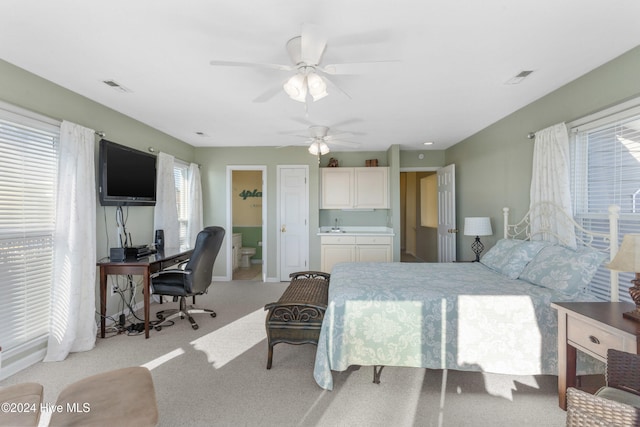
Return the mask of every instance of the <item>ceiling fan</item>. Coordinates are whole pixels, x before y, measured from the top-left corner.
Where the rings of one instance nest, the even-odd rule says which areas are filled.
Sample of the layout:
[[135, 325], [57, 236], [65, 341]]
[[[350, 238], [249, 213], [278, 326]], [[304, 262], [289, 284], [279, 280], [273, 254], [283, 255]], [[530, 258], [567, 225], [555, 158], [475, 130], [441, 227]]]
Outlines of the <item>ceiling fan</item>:
[[[213, 60], [209, 61], [212, 66], [238, 66], [268, 68], [295, 73], [282, 85], [268, 91], [256, 98], [253, 102], [265, 102], [277, 94], [281, 88], [293, 99], [300, 102], [307, 102], [308, 94], [314, 102], [328, 96], [327, 85], [328, 84], [350, 98], [348, 94], [329, 79], [327, 75], [352, 74], [348, 69], [349, 65], [366, 64], [370, 62], [362, 63], [321, 65], [322, 59], [327, 46], [328, 38], [320, 26], [312, 24], [303, 24], [301, 35], [291, 38], [286, 44], [286, 48], [292, 63], [291, 65]], [[397, 62], [394, 60], [384, 61], [369, 61], [372, 62]]]
[[340, 139], [351, 135], [351, 133], [343, 132], [329, 135], [330, 128], [328, 126], [316, 125], [312, 125], [308, 127], [309, 136], [306, 143], [310, 144], [308, 150], [313, 155], [324, 155], [330, 152], [330, 148], [329, 145], [338, 145], [356, 147], [360, 146], [360, 144], [353, 142], [342, 140]]

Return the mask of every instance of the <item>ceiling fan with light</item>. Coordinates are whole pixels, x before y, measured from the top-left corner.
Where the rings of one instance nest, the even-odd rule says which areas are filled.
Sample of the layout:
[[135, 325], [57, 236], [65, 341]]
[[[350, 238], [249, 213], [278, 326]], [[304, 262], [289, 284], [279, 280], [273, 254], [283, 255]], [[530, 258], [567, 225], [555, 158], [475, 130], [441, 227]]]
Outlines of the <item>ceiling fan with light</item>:
[[348, 137], [352, 133], [344, 132], [333, 134], [329, 134], [330, 130], [329, 126], [313, 125], [308, 127], [309, 136], [306, 144], [310, 144], [308, 150], [313, 155], [324, 155], [330, 152], [330, 145], [356, 147], [360, 146], [360, 144], [353, 142], [343, 140], [340, 138]]
[[[349, 66], [365, 64], [372, 62], [396, 62], [395, 60], [362, 62], [358, 63], [321, 65], [322, 59], [326, 49], [328, 38], [320, 26], [312, 24], [303, 24], [301, 35], [291, 38], [285, 45], [290, 58], [292, 65], [213, 60], [209, 63], [214, 66], [238, 66], [267, 68], [296, 73], [281, 86], [290, 98], [300, 102], [307, 102], [308, 96], [315, 102], [327, 96], [327, 88], [328, 84], [350, 98], [348, 94], [340, 88], [328, 77], [329, 75], [352, 74], [349, 70]], [[269, 90], [254, 100], [254, 102], [264, 102], [276, 95], [280, 90], [279, 86], [273, 90]]]

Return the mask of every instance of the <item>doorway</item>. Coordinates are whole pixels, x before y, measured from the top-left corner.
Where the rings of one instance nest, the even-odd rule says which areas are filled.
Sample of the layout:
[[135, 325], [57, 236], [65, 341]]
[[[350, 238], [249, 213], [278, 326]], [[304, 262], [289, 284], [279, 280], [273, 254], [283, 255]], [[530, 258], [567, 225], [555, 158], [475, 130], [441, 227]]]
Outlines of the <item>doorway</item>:
[[228, 222], [229, 238], [227, 244], [227, 271], [231, 271], [230, 280], [265, 281], [266, 254], [263, 250], [266, 240], [265, 220], [266, 196], [265, 186], [266, 178], [266, 167], [260, 166], [227, 166], [228, 197], [227, 206], [229, 210], [228, 215]]
[[438, 262], [437, 196], [437, 168], [427, 170], [404, 170], [400, 172], [400, 232], [401, 262]]

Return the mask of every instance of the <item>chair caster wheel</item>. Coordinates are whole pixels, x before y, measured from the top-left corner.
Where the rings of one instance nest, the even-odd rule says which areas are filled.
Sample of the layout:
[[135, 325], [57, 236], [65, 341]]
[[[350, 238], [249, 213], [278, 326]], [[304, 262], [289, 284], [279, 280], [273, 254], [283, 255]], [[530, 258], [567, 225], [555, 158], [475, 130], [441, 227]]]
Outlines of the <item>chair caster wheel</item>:
[[210, 316], [214, 318], [218, 315], [215, 313], [211, 313]]
[[157, 331], [161, 331], [162, 330], [162, 326], [156, 326], [154, 329]]
[[196, 324], [195, 324], [191, 326], [193, 327], [192, 328], [195, 330], [196, 330], [200, 327]]

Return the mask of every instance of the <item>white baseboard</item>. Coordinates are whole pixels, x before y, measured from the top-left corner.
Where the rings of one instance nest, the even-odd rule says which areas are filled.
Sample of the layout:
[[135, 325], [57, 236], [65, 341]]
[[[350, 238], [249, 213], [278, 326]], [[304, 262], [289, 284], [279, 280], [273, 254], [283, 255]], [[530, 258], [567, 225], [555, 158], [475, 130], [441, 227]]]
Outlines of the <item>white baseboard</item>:
[[46, 348], [34, 352], [24, 357], [20, 358], [14, 362], [9, 364], [4, 363], [0, 371], [0, 380], [3, 380], [30, 366], [40, 362], [43, 360], [46, 354]]

